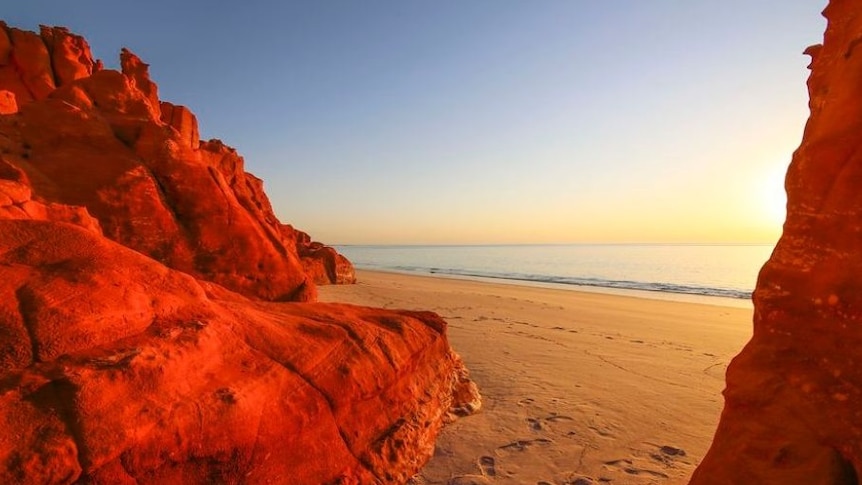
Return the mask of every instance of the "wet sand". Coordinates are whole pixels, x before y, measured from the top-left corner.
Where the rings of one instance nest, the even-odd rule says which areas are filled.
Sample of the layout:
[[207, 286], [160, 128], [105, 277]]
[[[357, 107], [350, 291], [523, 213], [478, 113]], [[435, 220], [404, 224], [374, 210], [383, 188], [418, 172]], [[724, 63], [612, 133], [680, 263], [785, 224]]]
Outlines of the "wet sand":
[[495, 484], [566, 485], [684, 484], [708, 448], [721, 411], [725, 367], [751, 336], [751, 309], [574, 291], [359, 270], [357, 285], [321, 287], [321, 299], [380, 307], [436, 311], [448, 321], [451, 346], [461, 355], [483, 395], [483, 410], [448, 426], [438, 440], [435, 455], [415, 481], [420, 484]]

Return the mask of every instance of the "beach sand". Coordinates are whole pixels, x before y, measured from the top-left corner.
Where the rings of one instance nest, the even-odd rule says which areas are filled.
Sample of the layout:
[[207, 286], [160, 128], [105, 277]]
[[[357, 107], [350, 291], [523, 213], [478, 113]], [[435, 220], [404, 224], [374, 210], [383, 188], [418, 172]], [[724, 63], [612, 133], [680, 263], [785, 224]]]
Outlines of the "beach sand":
[[435, 455], [415, 481], [421, 484], [652, 484], [680, 484], [686, 482], [708, 448], [723, 405], [724, 373], [730, 360], [751, 336], [751, 309], [435, 277], [364, 271], [357, 271], [357, 285], [320, 287], [320, 299], [380, 307], [436, 311], [448, 321], [451, 346], [462, 356], [483, 396], [483, 410], [449, 425], [438, 439]]

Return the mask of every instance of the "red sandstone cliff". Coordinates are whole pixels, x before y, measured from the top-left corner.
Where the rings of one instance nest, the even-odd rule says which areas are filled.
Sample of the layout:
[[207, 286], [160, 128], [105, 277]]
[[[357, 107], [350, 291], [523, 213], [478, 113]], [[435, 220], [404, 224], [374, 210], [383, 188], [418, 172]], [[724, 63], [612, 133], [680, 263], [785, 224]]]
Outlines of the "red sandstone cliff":
[[476, 408], [479, 398], [458, 357], [448, 347], [445, 322], [432, 313], [401, 312], [319, 303], [290, 304], [261, 301], [312, 298], [315, 281], [352, 281], [352, 270], [344, 258], [275, 219], [259, 180], [244, 172], [242, 158], [218, 140], [199, 142], [195, 117], [185, 108], [160, 101], [144, 63], [125, 49], [121, 57], [123, 72], [104, 70], [91, 58], [86, 41], [60, 28], [43, 28], [40, 35], [9, 28], [0, 24], [0, 431], [0, 483], [49, 484], [343, 483], [403, 483], [430, 457], [439, 428], [454, 408]]
[[717, 484], [789, 484], [856, 485], [862, 466], [862, 344], [862, 158], [862, 8], [857, 0], [832, 0], [824, 12], [828, 25], [822, 46], [812, 46], [806, 51], [813, 59], [808, 83], [810, 115], [800, 148], [795, 152], [786, 179], [788, 203], [783, 235], [770, 259], [761, 271], [754, 296], [754, 337], [731, 363], [727, 374], [726, 403], [712, 446], [690, 482], [696, 485]]
[[314, 300], [314, 283], [353, 282], [353, 266], [344, 258], [318, 252], [299, 254], [298, 248], [308, 244], [292, 231], [283, 231], [263, 190], [262, 181], [244, 171], [243, 158], [218, 140], [200, 141], [196, 118], [187, 108], [160, 101], [156, 84], [149, 79], [148, 66], [125, 48], [121, 54], [122, 72], [100, 69], [84, 39], [61, 28], [42, 27], [40, 35], [0, 25], [0, 112], [17, 115], [0, 118], [0, 155], [27, 175], [35, 195], [40, 201], [85, 207], [99, 222], [105, 236], [174, 268], [217, 283], [247, 295], [272, 300]]

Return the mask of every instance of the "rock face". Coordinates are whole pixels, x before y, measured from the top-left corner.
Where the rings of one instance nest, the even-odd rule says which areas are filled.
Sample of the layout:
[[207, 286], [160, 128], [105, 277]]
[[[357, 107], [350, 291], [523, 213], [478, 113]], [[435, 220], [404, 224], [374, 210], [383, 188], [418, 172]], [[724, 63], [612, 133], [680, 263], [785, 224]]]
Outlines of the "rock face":
[[149, 79], [148, 65], [124, 48], [121, 54], [122, 72], [98, 69], [86, 41], [62, 28], [42, 27], [41, 36], [2, 26], [0, 33], [0, 112], [18, 114], [0, 119], [0, 153], [7, 162], [25, 172], [35, 195], [44, 202], [85, 207], [100, 223], [105, 236], [179, 270], [212, 281], [249, 296], [278, 301], [306, 301], [315, 299], [315, 284], [352, 281], [353, 267], [344, 257], [329, 256], [327, 271], [306, 275], [297, 249], [303, 242], [291, 238], [295, 233], [283, 231], [257, 178], [245, 172], [243, 158], [218, 140], [200, 141], [195, 116], [187, 108], [159, 101], [157, 85]]
[[691, 484], [857, 484], [862, 465], [862, 333], [862, 152], [862, 10], [854, 0], [832, 0], [824, 12], [828, 25], [822, 46], [814, 46], [805, 51], [813, 57], [808, 85], [811, 112], [801, 145], [794, 155], [787, 176], [788, 210], [784, 232], [772, 256], [761, 271], [754, 296], [754, 336], [728, 369], [725, 407], [711, 449], [693, 476]]
[[350, 281], [349, 263], [274, 217], [259, 180], [243, 171], [241, 156], [217, 140], [200, 142], [194, 117], [188, 109], [160, 101], [143, 63], [127, 50], [122, 53], [123, 73], [98, 69], [84, 40], [59, 28], [43, 28], [41, 36], [1, 26], [0, 36], [0, 93], [11, 92], [12, 114], [0, 115], [0, 430], [0, 484], [201, 484], [218, 483], [317, 484], [404, 483], [432, 455], [436, 433], [448, 418], [477, 408], [479, 396], [458, 357], [448, 347], [445, 322], [432, 313], [402, 312], [334, 304], [273, 302], [264, 300], [309, 299], [316, 281]]
[[306, 233], [298, 230], [289, 225], [282, 225], [281, 230], [286, 239], [295, 241], [297, 253], [300, 257], [304, 270], [315, 283], [322, 284], [334, 283], [339, 284], [353, 284], [356, 280], [354, 270], [351, 263], [342, 255], [338, 253], [332, 248], [311, 240], [310, 236]]

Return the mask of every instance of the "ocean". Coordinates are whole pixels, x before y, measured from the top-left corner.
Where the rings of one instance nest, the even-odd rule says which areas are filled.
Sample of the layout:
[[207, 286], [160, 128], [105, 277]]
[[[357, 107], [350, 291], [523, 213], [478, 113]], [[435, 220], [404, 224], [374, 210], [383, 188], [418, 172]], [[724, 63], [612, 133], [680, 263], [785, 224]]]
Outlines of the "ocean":
[[704, 301], [742, 306], [748, 305], [759, 270], [771, 254], [773, 245], [623, 244], [569, 244], [563, 245], [433, 245], [426, 246], [344, 245], [335, 247], [360, 269], [378, 270], [465, 278], [614, 293], [628, 293], [646, 297], [677, 300]]

